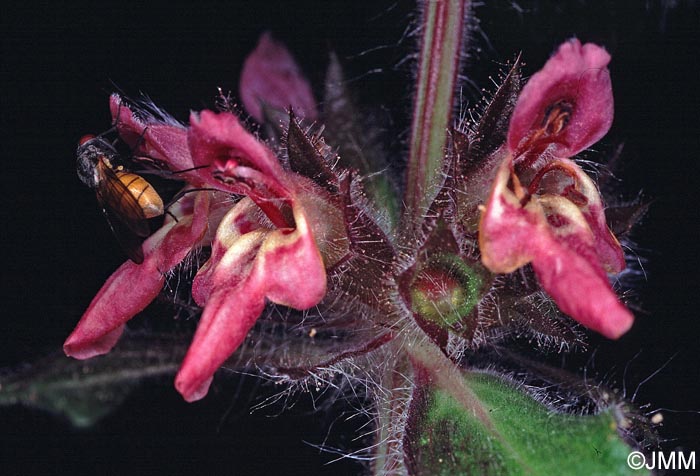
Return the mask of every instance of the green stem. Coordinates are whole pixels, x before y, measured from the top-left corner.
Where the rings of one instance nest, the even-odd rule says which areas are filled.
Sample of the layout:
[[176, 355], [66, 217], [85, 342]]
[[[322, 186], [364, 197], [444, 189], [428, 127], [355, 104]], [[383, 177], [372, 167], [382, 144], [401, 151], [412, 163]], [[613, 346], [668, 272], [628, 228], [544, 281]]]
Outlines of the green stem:
[[[411, 394], [410, 389], [411, 368], [410, 363], [404, 354], [398, 353], [395, 362], [388, 359], [390, 363], [380, 377], [385, 393], [379, 395], [376, 403], [377, 419], [377, 443], [373, 452], [372, 471], [373, 476], [405, 473], [405, 465], [404, 456], [400, 449], [405, 430], [405, 415]], [[397, 345], [393, 343], [389, 345], [395, 349]]]
[[423, 340], [406, 347], [413, 364], [417, 368], [416, 375], [424, 373], [430, 383], [445, 391], [450, 395], [466, 409], [469, 409], [476, 418], [481, 421], [485, 428], [495, 433], [488, 411], [465, 381], [463, 373], [451, 360], [444, 355], [438, 347], [428, 340]]
[[423, 3], [421, 48], [419, 59], [407, 176], [405, 203], [412, 219], [422, 215], [429, 205], [428, 192], [436, 177], [441, 172], [447, 137], [447, 130], [452, 119], [453, 99], [459, 66], [459, 62], [465, 29], [465, 11], [468, 7], [469, 0], [427, 0]]

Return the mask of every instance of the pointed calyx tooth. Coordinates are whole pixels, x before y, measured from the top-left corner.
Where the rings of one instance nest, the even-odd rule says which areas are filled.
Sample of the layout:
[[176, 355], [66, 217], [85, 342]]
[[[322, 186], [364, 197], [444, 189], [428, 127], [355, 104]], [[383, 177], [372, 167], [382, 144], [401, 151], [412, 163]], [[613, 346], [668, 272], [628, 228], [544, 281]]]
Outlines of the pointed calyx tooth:
[[292, 111], [290, 111], [289, 126], [286, 137], [286, 144], [290, 168], [295, 172], [310, 178], [320, 186], [331, 192], [337, 192], [339, 183], [338, 175], [334, 171], [332, 166], [326, 158], [331, 153], [321, 137], [312, 137], [301, 128]]
[[470, 153], [475, 156], [472, 161], [488, 156], [503, 145], [506, 140], [511, 117], [521, 90], [521, 65], [520, 56], [518, 56], [510, 70], [482, 113], [469, 146]]

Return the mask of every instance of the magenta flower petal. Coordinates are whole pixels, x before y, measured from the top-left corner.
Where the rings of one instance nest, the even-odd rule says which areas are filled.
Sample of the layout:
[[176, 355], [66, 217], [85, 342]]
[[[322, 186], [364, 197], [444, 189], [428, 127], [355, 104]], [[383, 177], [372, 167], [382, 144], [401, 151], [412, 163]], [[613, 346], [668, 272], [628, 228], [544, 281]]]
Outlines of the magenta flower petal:
[[175, 386], [188, 402], [204, 397], [214, 373], [241, 344], [263, 310], [266, 297], [273, 302], [299, 309], [306, 309], [317, 304], [326, 293], [326, 277], [324, 264], [301, 207], [294, 208], [295, 229], [266, 230], [258, 227], [246, 233], [240, 233], [248, 225], [239, 226], [249, 220], [249, 202], [236, 205], [222, 221], [213, 249], [228, 248], [223, 256], [218, 252], [202, 270], [195, 281], [199, 301], [206, 300], [206, 306], [196, 333], [175, 381]]
[[547, 221], [547, 227], [539, 226], [531, 228], [531, 235], [526, 243], [533, 268], [542, 287], [550, 295], [561, 310], [586, 327], [614, 340], [628, 331], [633, 322], [633, 316], [618, 299], [611, 288], [605, 271], [600, 264], [593, 234], [581, 212], [576, 205], [560, 196], [546, 196], [540, 198], [538, 202]]
[[563, 197], [555, 195], [546, 195], [536, 198], [539, 205], [548, 225], [543, 239], [538, 247], [533, 261], [537, 261], [537, 256], [542, 249], [548, 251], [553, 247], [550, 238], [590, 263], [591, 269], [607, 282], [607, 275], [602, 266], [595, 246], [595, 237], [580, 209], [575, 204]]
[[112, 94], [110, 98], [110, 109], [120, 135], [134, 150], [134, 155], [141, 155], [161, 161], [169, 166], [171, 170], [183, 170], [190, 169], [194, 166], [187, 142], [187, 129], [173, 120], [166, 122], [144, 114], [144, 119], [137, 118], [129, 106], [116, 94]]
[[550, 168], [554, 168], [566, 171], [568, 175], [565, 179], [552, 182], [545, 189], [547, 194], [557, 194], [576, 204], [583, 215], [595, 238], [595, 248], [600, 262], [607, 272], [614, 273], [622, 272], [626, 265], [622, 248], [619, 242], [608, 227], [600, 194], [593, 180], [574, 162], [568, 159], [558, 159], [549, 163]]
[[275, 41], [267, 31], [262, 35], [256, 48], [246, 59], [243, 66], [240, 83], [240, 96], [247, 112], [259, 122], [264, 122], [262, 104], [280, 110], [292, 109], [297, 116], [315, 120], [318, 114], [315, 100], [312, 93], [311, 88], [291, 54], [284, 45]]
[[288, 192], [282, 182], [286, 174], [271, 150], [247, 131], [236, 117], [229, 113], [216, 113], [205, 110], [198, 114], [191, 114], [188, 141], [195, 166], [210, 166], [207, 171], [210, 175], [209, 183], [220, 189], [239, 194], [247, 194], [257, 200], [287, 196]]
[[236, 117], [229, 113], [217, 114], [206, 110], [197, 115], [192, 113], [188, 140], [195, 164], [208, 167], [201, 170], [208, 186], [232, 193], [248, 195], [265, 213], [275, 226], [282, 227], [294, 226], [285, 219], [281, 211], [282, 206], [290, 203], [293, 185], [289, 184], [289, 174], [283, 169], [271, 150], [258, 140], [244, 128]]
[[265, 277], [265, 295], [274, 303], [284, 305], [298, 309], [307, 309], [317, 304], [324, 296], [326, 292], [326, 275], [324, 262], [304, 211], [301, 206], [294, 206], [293, 210], [296, 229], [278, 229], [268, 235], [262, 245], [256, 260], [256, 271]]
[[553, 239], [546, 249], [540, 249], [532, 264], [539, 281], [561, 310], [583, 325], [611, 339], [617, 339], [629, 330], [634, 320], [633, 315], [617, 298], [611, 288], [601, 268], [581, 254], [562, 245]]
[[[527, 207], [523, 207], [518, 196], [508, 188], [508, 182], [511, 176], [510, 162], [507, 158], [499, 167], [493, 185], [491, 193], [479, 225], [479, 245], [481, 252], [481, 259], [485, 266], [495, 273], [509, 273], [529, 263], [535, 257], [533, 241], [539, 240], [545, 233], [546, 224], [539, 206], [536, 202], [530, 202]], [[518, 182], [515, 187], [521, 189]]]
[[[125, 262], [106, 282], [95, 297], [74, 330], [65, 342], [63, 347], [66, 355], [79, 359], [85, 359], [106, 353], [115, 345], [125, 323], [142, 310], [158, 295], [164, 285], [164, 276], [154, 269], [154, 260], [146, 257], [140, 266], [131, 261]], [[138, 286], [133, 285], [138, 282]]]
[[166, 273], [182, 261], [196, 243], [201, 239], [207, 228], [207, 211], [209, 207], [209, 198], [207, 193], [197, 193], [193, 214], [179, 217], [177, 222], [172, 220], [144, 242], [144, 262], [140, 264], [129, 261], [125, 262], [105, 283], [93, 300], [74, 330], [64, 343], [65, 354], [82, 360], [106, 353], [115, 345], [125, 323], [142, 310], [156, 297], [163, 287]]
[[[262, 236], [260, 233], [254, 234], [252, 232], [262, 227], [259, 221], [261, 217], [260, 210], [250, 198], [243, 198], [226, 214], [218, 226], [216, 236], [211, 246], [211, 254], [209, 259], [199, 270], [193, 282], [192, 291], [193, 298], [198, 305], [205, 307], [215, 282], [213, 273], [236, 266], [240, 275], [245, 275], [243, 267], [252, 262], [268, 229], [264, 230]], [[218, 265], [232, 248], [236, 248], [227, 256], [227, 263], [222, 266]], [[240, 277], [231, 283], [227, 283], [228, 288], [237, 285], [241, 279]], [[241, 238], [245, 235], [245, 240]]]
[[214, 373], [240, 345], [264, 309], [263, 284], [250, 278], [237, 287], [220, 287], [208, 296], [207, 305], [201, 318], [194, 338], [175, 380], [175, 386], [186, 401], [190, 402], [203, 398], [206, 394]]
[[[522, 246], [527, 249], [534, 270], [543, 288], [554, 300], [561, 310], [583, 325], [611, 339], [616, 339], [629, 330], [633, 322], [633, 316], [620, 302], [611, 288], [604, 270], [600, 263], [594, 235], [580, 209], [572, 202], [561, 196], [549, 195], [537, 199], [543, 215], [546, 219], [547, 227], [542, 226], [540, 219], [537, 225], [530, 228], [530, 236]], [[508, 223], [503, 223], [502, 227], [507, 228]]]
[[[512, 176], [508, 159], [499, 168], [492, 191], [479, 227], [479, 243], [484, 265], [494, 273], [509, 273], [526, 264], [531, 263], [543, 288], [554, 300], [562, 311], [584, 325], [610, 338], [618, 338], [629, 329], [633, 321], [633, 316], [619, 301], [610, 287], [598, 255], [595, 236], [585, 216], [576, 204], [561, 195], [551, 195], [527, 197], [516, 176]], [[514, 183], [514, 191], [507, 187], [511, 178]], [[524, 207], [520, 201], [525, 198], [529, 200]]]
[[533, 75], [522, 90], [510, 122], [508, 137], [508, 148], [515, 153], [516, 161], [519, 155], [533, 149], [543, 150], [552, 144], [551, 152], [556, 157], [570, 157], [590, 146], [606, 134], [613, 120], [613, 101], [611, 81], [607, 66], [611, 57], [603, 48], [589, 43], [582, 46], [578, 39], [573, 39], [562, 44], [541, 70]]

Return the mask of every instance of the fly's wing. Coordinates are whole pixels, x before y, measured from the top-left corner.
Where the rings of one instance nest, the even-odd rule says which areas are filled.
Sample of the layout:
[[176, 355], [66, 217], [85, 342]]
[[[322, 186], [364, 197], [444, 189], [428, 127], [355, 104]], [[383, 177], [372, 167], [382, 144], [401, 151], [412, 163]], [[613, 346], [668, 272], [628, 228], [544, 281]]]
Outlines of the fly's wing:
[[101, 177], [99, 185], [96, 190], [98, 200], [112, 231], [120, 245], [132, 261], [138, 264], [142, 263], [144, 258], [142, 248], [142, 243], [150, 234], [150, 227], [141, 207], [136, 199], [113, 171], [107, 166], [100, 163], [99, 170]]

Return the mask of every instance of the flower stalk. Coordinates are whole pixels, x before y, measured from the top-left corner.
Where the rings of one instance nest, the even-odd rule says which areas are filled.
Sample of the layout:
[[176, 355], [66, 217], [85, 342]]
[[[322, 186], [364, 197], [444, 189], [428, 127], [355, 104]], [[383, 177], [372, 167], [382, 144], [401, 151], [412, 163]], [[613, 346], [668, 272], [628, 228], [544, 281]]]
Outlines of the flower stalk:
[[444, 153], [447, 145], [447, 132], [453, 119], [454, 101], [461, 56], [466, 35], [466, 13], [469, 8], [469, 0], [439, 0], [423, 2], [421, 32], [422, 32], [414, 101], [414, 108], [406, 182], [405, 202], [411, 218], [415, 219], [424, 213], [429, 204], [431, 191], [442, 169]]

